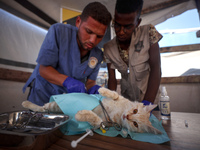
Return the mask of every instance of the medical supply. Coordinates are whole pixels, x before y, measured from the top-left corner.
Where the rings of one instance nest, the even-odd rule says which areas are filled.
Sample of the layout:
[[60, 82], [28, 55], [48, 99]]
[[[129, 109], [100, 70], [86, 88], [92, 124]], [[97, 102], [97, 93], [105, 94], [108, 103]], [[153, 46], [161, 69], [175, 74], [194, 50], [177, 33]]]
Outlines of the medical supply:
[[82, 140], [88, 135], [93, 136], [93, 131], [89, 129], [86, 130], [87, 133], [85, 134], [77, 140], [75, 141], [73, 141], [71, 142], [71, 146], [74, 148], [76, 148], [77, 144]]
[[106, 121], [102, 122], [100, 126], [105, 130], [107, 130], [105, 131], [109, 130], [109, 127], [114, 127], [116, 130], [121, 131], [122, 128], [121, 125], [120, 125], [117, 123], [112, 121], [112, 120], [108, 114], [102, 102], [99, 100], [99, 102], [101, 106], [103, 112], [106, 119]]
[[160, 101], [160, 105], [161, 119], [166, 120], [170, 120], [170, 113], [171, 115], [170, 110], [170, 100], [168, 95], [167, 94], [166, 87], [164, 86], [162, 86], [161, 91]]
[[106, 133], [106, 130], [101, 127], [100, 126], [100, 131], [101, 129], [102, 133]]
[[188, 123], [186, 119], [185, 122], [185, 127], [188, 128]]

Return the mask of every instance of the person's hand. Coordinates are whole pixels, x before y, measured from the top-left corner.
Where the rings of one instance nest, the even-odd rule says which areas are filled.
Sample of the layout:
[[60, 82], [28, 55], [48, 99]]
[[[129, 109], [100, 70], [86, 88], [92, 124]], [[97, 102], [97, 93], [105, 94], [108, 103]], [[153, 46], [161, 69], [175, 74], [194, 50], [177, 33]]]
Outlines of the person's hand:
[[99, 94], [98, 89], [102, 86], [96, 85], [95, 85], [89, 89], [87, 93], [90, 94]]
[[149, 104], [153, 105], [154, 104], [146, 100], [143, 100], [142, 103], [146, 106], [147, 105], [151, 105]]
[[86, 89], [84, 83], [82, 83], [82, 82], [70, 77], [67, 77], [63, 83], [63, 85], [67, 90], [68, 93], [76, 93], [74, 92], [81, 93], [86, 93]]

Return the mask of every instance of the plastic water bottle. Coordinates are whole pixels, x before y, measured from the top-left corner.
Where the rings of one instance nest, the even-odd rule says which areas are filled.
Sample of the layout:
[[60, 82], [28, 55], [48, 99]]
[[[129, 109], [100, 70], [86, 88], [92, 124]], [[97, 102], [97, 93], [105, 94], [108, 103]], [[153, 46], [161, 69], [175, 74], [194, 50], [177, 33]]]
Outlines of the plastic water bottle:
[[171, 115], [170, 110], [170, 100], [168, 95], [167, 94], [166, 88], [164, 85], [161, 89], [160, 104], [161, 119], [166, 120], [170, 120], [170, 113]]

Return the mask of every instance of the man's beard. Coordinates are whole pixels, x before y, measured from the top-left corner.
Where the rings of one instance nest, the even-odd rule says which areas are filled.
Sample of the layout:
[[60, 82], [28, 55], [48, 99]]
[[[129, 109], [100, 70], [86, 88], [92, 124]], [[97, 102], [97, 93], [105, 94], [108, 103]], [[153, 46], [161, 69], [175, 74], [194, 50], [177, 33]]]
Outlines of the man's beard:
[[84, 50], [89, 51], [95, 47], [89, 48], [85, 48], [83, 43], [81, 41], [78, 34], [77, 35], [77, 39], [80, 46], [79, 48]]

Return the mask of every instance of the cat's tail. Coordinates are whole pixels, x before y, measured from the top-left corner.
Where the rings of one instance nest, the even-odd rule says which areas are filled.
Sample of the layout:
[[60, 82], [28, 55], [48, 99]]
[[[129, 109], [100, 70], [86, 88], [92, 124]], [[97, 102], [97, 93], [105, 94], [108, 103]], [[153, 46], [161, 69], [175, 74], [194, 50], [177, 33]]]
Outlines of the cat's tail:
[[33, 103], [27, 100], [25, 101], [23, 101], [22, 104], [23, 107], [31, 110], [37, 112], [47, 112], [47, 110], [45, 110], [43, 106], [40, 106]]

